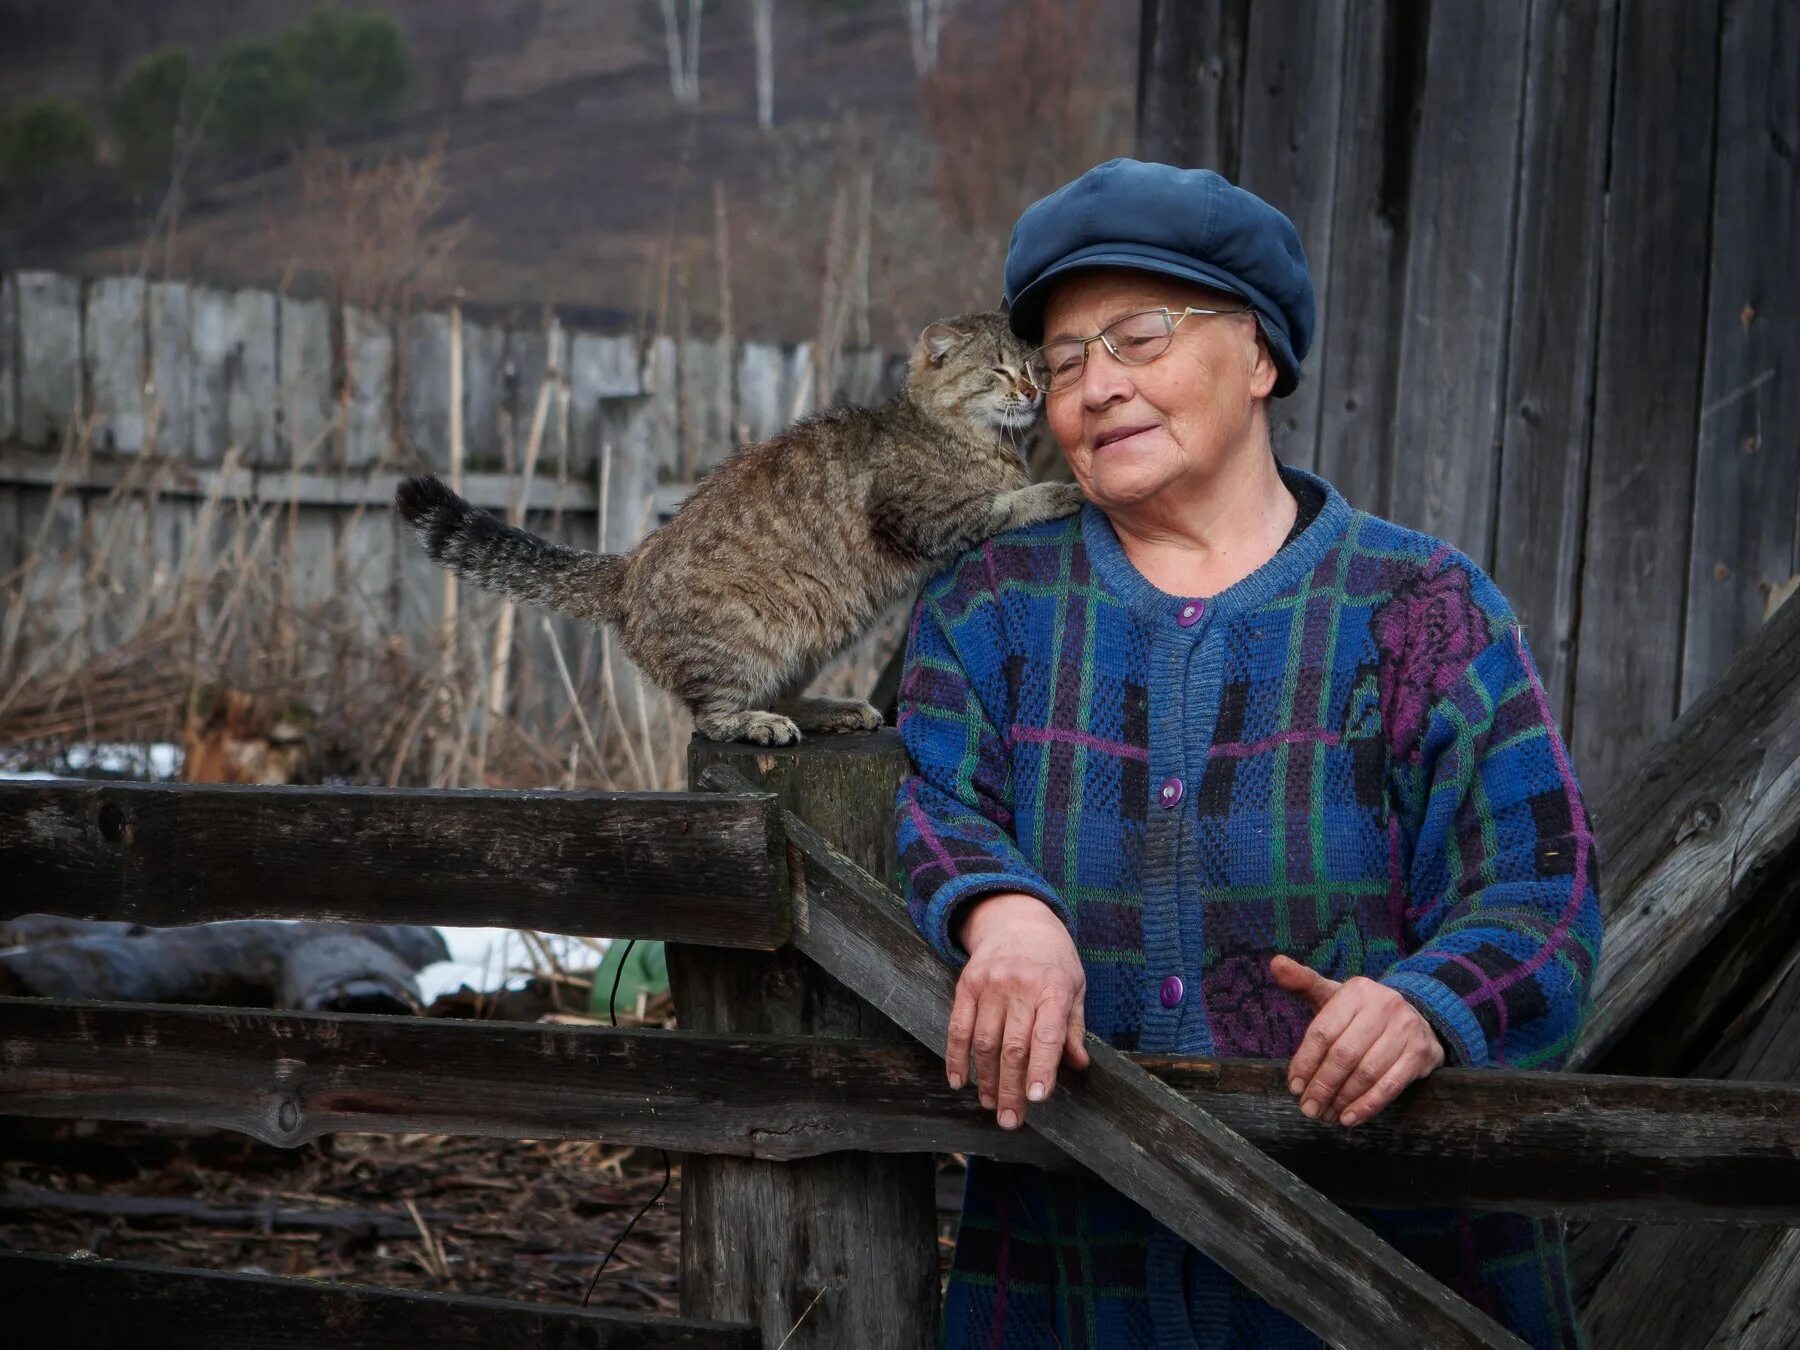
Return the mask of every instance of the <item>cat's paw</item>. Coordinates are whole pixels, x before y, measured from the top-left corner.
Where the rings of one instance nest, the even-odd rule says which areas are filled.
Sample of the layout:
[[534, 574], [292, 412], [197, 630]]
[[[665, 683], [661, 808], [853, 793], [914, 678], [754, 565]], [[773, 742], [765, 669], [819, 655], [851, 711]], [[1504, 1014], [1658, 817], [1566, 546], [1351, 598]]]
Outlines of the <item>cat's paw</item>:
[[784, 746], [798, 743], [802, 738], [801, 730], [791, 718], [771, 712], [751, 711], [740, 715], [744, 720], [743, 728], [734, 739], [764, 746]]
[[884, 725], [881, 713], [869, 703], [854, 699], [804, 699], [794, 715], [804, 731], [831, 734], [852, 734], [877, 730]]
[[1045, 519], [1060, 518], [1080, 511], [1086, 500], [1079, 486], [1074, 483], [1047, 483], [1036, 485], [1033, 490], [1041, 497]]
[[767, 746], [784, 746], [798, 743], [802, 739], [800, 728], [790, 717], [758, 709], [721, 714], [702, 715], [696, 718], [695, 726], [700, 735], [715, 742], [744, 742]]

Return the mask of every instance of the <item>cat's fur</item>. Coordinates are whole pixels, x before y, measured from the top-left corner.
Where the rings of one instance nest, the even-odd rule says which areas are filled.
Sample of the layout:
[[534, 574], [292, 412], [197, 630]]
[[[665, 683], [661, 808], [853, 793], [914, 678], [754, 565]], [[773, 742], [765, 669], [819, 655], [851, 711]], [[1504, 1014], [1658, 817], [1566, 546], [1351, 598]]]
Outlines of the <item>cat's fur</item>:
[[806, 731], [851, 732], [881, 726], [878, 710], [859, 700], [803, 696], [818, 668], [856, 638], [883, 609], [910, 594], [930, 573], [986, 537], [1079, 510], [1080, 491], [1071, 484], [1030, 484], [1018, 449], [1039, 413], [1041, 399], [1023, 372], [1027, 351], [996, 312], [933, 323], [912, 353], [905, 390], [880, 409], [846, 408], [812, 415], [767, 441], [742, 449], [693, 489], [676, 516], [626, 555], [601, 555], [548, 542], [473, 508], [433, 477], [403, 481], [395, 502], [433, 559], [491, 591], [616, 627], [624, 649], [642, 672], [689, 706], [699, 733], [711, 739], [787, 745]]

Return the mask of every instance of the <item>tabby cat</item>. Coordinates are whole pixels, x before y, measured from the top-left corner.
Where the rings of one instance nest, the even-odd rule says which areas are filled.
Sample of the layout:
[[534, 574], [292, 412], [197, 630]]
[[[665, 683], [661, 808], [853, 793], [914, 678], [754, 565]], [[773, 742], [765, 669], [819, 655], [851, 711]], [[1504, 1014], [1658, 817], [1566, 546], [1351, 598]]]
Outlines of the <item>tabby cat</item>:
[[743, 448], [694, 488], [676, 515], [626, 555], [599, 555], [546, 541], [475, 509], [432, 476], [402, 482], [395, 502], [432, 558], [487, 590], [617, 628], [624, 649], [642, 672], [691, 708], [698, 732], [710, 739], [783, 746], [810, 732], [861, 732], [881, 726], [881, 713], [862, 700], [805, 696], [802, 692], [819, 668], [937, 569], [983, 538], [1079, 510], [1082, 499], [1074, 484], [1029, 484], [1019, 450], [1040, 410], [1040, 397], [1024, 373], [1026, 351], [997, 312], [935, 322], [923, 332], [912, 354], [904, 390], [879, 409], [850, 407], [813, 414], [767, 441]]

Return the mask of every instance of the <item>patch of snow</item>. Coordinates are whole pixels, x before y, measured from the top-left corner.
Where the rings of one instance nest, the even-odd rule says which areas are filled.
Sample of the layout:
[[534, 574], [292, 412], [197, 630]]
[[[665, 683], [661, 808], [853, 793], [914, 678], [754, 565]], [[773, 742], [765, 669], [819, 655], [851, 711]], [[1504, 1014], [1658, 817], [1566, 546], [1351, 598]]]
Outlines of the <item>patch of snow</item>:
[[[466, 985], [477, 992], [492, 992], [504, 988], [521, 989], [528, 981], [533, 965], [524, 941], [514, 929], [438, 927], [450, 951], [450, 959], [428, 966], [416, 974], [420, 990], [427, 1004]], [[577, 939], [547, 934], [545, 940], [567, 972], [574, 973], [595, 968], [599, 958], [597, 951]]]

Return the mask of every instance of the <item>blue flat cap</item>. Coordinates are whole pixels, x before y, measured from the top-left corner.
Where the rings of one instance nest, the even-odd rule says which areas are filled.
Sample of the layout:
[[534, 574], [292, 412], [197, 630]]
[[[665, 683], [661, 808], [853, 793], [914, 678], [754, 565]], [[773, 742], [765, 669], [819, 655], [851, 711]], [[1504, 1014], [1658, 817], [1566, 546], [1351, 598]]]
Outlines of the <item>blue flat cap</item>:
[[1240, 296], [1253, 307], [1279, 373], [1273, 394], [1286, 397], [1298, 386], [1300, 363], [1310, 347], [1315, 321], [1315, 298], [1310, 272], [1297, 230], [1284, 213], [1214, 172], [1118, 158], [1099, 165], [1027, 208], [1013, 230], [1003, 273], [1012, 332], [1031, 344], [1042, 341], [1044, 307], [1054, 279], [1080, 268], [1121, 267], [1172, 276]]

